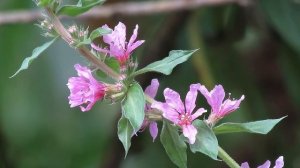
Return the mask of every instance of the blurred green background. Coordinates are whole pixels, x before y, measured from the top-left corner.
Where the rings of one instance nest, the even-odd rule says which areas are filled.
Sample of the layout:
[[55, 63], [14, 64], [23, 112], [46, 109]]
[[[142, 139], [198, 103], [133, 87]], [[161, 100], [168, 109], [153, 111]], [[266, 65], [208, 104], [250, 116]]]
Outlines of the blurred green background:
[[[218, 136], [220, 145], [240, 163], [248, 160], [254, 168], [268, 159], [274, 161], [280, 154], [285, 157], [285, 168], [300, 168], [300, 162], [300, 95], [300, 0], [256, 0], [245, 6], [234, 4], [226, 4], [213, 7], [203, 7], [192, 10], [160, 14], [132, 16], [116, 16], [106, 19], [85, 20], [81, 23], [93, 29], [106, 23], [112, 27], [119, 21], [124, 22], [130, 35], [135, 24], [139, 24], [139, 39], [145, 39], [146, 43], [134, 53], [140, 58], [140, 68], [150, 62], [163, 58], [173, 49], [200, 49], [189, 61], [177, 67], [171, 76], [162, 76], [158, 74], [147, 74], [138, 79], [144, 87], [148, 85], [151, 79], [155, 77], [159, 79], [161, 84], [159, 97], [162, 101], [161, 93], [165, 86], [180, 91], [184, 97], [191, 83], [199, 82], [211, 88], [216, 84], [223, 84], [227, 92], [231, 92], [233, 97], [237, 98], [243, 93], [246, 97], [241, 108], [222, 121], [240, 122], [276, 118], [287, 115], [289, 116], [266, 136], [247, 134], [230, 134]], [[61, 40], [52, 46], [25, 71], [10, 80], [9, 78], [19, 67], [23, 59], [31, 54], [32, 49], [48, 40], [41, 35], [40, 29], [32, 23], [24, 24], [12, 24], [0, 25], [0, 166], [10, 168], [36, 168], [52, 167], [92, 168], [96, 167], [107, 168], [167, 168], [175, 167], [167, 157], [158, 139], [153, 143], [148, 131], [144, 132], [133, 138], [133, 144], [125, 160], [122, 146], [116, 135], [116, 123], [120, 113], [119, 106], [97, 103], [90, 112], [83, 113], [77, 108], [69, 108], [68, 99], [69, 91], [66, 84], [69, 77], [77, 74], [72, 66], [76, 63], [86, 64], [85, 60]], [[203, 155], [188, 153], [188, 166], [192, 168], [220, 168], [227, 167], [222, 162], [214, 161]], [[34, 3], [29, 0], [1, 0], [0, 7], [0, 12], [15, 10], [28, 10], [35, 9]], [[199, 98], [199, 105], [209, 108], [203, 98]], [[71, 25], [76, 20], [66, 20], [66, 24]]]

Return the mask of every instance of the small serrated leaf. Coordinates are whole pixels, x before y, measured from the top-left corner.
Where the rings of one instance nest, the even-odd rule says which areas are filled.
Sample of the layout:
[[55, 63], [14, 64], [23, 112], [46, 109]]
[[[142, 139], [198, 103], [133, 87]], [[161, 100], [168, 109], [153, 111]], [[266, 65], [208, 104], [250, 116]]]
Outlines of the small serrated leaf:
[[169, 56], [159, 61], [154, 62], [143, 68], [133, 73], [132, 76], [134, 76], [149, 72], [158, 72], [167, 75], [171, 74], [171, 73], [175, 66], [184, 62], [188, 60], [194, 52], [198, 51], [196, 50], [172, 50], [174, 51], [170, 51]]
[[169, 122], [164, 121], [163, 124], [163, 126], [160, 137], [161, 142], [165, 149], [165, 150], [171, 161], [179, 167], [182, 168], [186, 168], [187, 166], [187, 156], [186, 151], [187, 147], [183, 139], [179, 136], [177, 128], [168, 123]]
[[190, 148], [193, 153], [198, 152], [200, 152], [210, 157], [215, 160], [217, 160], [218, 152], [218, 141], [214, 133], [203, 121], [199, 120], [195, 120], [193, 123], [193, 124], [197, 129], [198, 132], [196, 136], [196, 140], [194, 144], [190, 144]]
[[60, 15], [76, 16], [81, 14], [89, 10], [93, 7], [97, 5], [104, 3], [104, 0], [79, 0], [77, 4], [78, 5], [66, 5], [60, 8], [56, 13]]
[[125, 99], [122, 102], [122, 110], [124, 117], [126, 117], [130, 122], [135, 132], [136, 132], [141, 128], [145, 115], [144, 111], [145, 103], [144, 93], [142, 88], [141, 87], [138, 83], [133, 83], [129, 88]]
[[44, 51], [54, 43], [58, 37], [55, 38], [51, 40], [52, 41], [47, 42], [40, 46], [34, 49], [31, 56], [24, 59], [22, 63], [20, 68], [9, 78], [11, 78], [15, 77], [17, 74], [23, 70], [28, 69], [29, 65], [31, 64], [34, 59], [35, 59]]
[[122, 116], [119, 121], [118, 124], [118, 137], [120, 141], [121, 141], [125, 150], [125, 157], [126, 157], [128, 152], [131, 145], [131, 138], [134, 132], [132, 127], [130, 123], [127, 118], [126, 118]]
[[286, 117], [287, 116], [277, 119], [270, 119], [257, 121], [244, 123], [224, 123], [218, 126], [214, 127], [213, 131], [214, 129], [215, 134], [235, 133], [242, 132], [254, 133], [261, 134], [266, 134], [273, 129], [273, 127]]

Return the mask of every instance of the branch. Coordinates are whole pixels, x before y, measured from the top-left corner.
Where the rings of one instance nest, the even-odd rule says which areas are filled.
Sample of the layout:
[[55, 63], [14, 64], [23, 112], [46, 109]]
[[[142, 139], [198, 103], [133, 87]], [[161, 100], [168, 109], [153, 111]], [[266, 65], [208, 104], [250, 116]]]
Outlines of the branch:
[[[251, 2], [248, 0], [164, 0], [162, 1], [135, 2], [126, 2], [110, 4], [97, 7], [78, 17], [78, 18], [83, 19], [92, 19], [107, 18], [112, 17], [118, 15], [123, 15], [131, 16], [138, 15], [136, 16], [145, 15], [149, 15], [161, 13], [167, 13], [177, 11], [187, 10], [191, 10], [206, 6], [212, 6], [228, 4], [235, 3], [245, 7], [247, 5]], [[40, 10], [27, 11], [25, 10], [23, 11], [0, 12], [0, 25], [3, 24], [23, 23], [32, 22], [43, 18], [42, 13]]]

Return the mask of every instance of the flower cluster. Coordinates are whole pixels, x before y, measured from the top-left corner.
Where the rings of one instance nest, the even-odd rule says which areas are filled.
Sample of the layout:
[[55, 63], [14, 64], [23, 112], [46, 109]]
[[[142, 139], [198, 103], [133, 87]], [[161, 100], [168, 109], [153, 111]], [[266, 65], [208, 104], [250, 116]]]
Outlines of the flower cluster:
[[116, 58], [123, 67], [127, 61], [134, 50], [142, 44], [144, 43], [144, 40], [140, 40], [136, 41], [137, 36], [138, 32], [138, 26], [137, 24], [129, 41], [130, 42], [126, 42], [126, 27], [123, 23], [119, 22], [119, 23], [113, 30], [107, 26], [107, 24], [101, 27], [110, 30], [112, 30], [112, 34], [104, 35], [103, 37], [103, 41], [107, 44], [109, 45], [109, 49], [103, 48], [101, 48], [93, 44], [92, 43], [92, 48], [96, 50], [97, 51], [102, 52]]
[[162, 111], [163, 117], [172, 122], [181, 128], [184, 136], [189, 139], [189, 143], [191, 144], [195, 143], [196, 138], [197, 130], [193, 125], [193, 121], [207, 111], [203, 108], [200, 108], [193, 112], [196, 106], [195, 102], [199, 91], [200, 91], [207, 100], [212, 109], [212, 111], [207, 121], [208, 123], [213, 122], [213, 123], [217, 122], [217, 121], [235, 110], [239, 107], [240, 103], [244, 98], [244, 95], [238, 100], [232, 100], [228, 99], [223, 102], [225, 94], [223, 87], [221, 85], [217, 85], [211, 92], [208, 92], [204, 85], [198, 84], [192, 84], [189, 91], [186, 96], [184, 104], [182, 101], [179, 94], [175, 91], [171, 89], [167, 88], [164, 91], [165, 102], [163, 103], [157, 101], [153, 103], [151, 107]]

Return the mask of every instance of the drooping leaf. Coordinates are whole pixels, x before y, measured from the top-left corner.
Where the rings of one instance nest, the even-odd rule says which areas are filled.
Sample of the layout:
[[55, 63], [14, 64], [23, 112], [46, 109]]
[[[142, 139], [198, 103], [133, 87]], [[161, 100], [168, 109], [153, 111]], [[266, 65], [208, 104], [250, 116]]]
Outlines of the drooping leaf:
[[101, 4], [104, 3], [104, 0], [79, 0], [77, 4], [78, 5], [66, 5], [60, 8], [57, 12], [57, 14], [61, 15], [76, 16], [81, 14], [89, 10], [93, 7]]
[[174, 126], [165, 121], [163, 122], [163, 126], [160, 137], [161, 142], [165, 149], [165, 150], [171, 161], [179, 167], [182, 168], [186, 168], [187, 166], [187, 156], [186, 151], [187, 147], [183, 139], [179, 136], [177, 128]]
[[244, 132], [262, 134], [266, 134], [273, 129], [273, 127], [283, 119], [286, 117], [287, 116], [277, 119], [270, 119], [258, 121], [243, 123], [224, 123], [218, 126], [213, 129], [216, 134], [235, 133], [240, 132]]
[[122, 102], [122, 110], [124, 117], [126, 117], [130, 122], [135, 132], [137, 132], [141, 127], [144, 119], [145, 113], [144, 114], [145, 101], [143, 89], [141, 87], [138, 83], [133, 83], [129, 88], [125, 99]]
[[197, 128], [198, 134], [197, 132], [196, 140], [194, 144], [190, 144], [190, 148], [193, 153], [198, 152], [200, 152], [210, 157], [215, 160], [217, 160], [218, 152], [218, 141], [214, 133], [211, 128], [206, 125], [203, 121], [199, 120], [195, 120], [193, 123], [193, 125]]
[[97, 38], [104, 35], [109, 34], [112, 32], [111, 30], [100, 27], [94, 30], [90, 33], [90, 37], [89, 37], [91, 40], [92, 41]]
[[270, 20], [268, 20], [274, 28], [288, 44], [292, 47], [299, 53], [300, 53], [300, 41], [299, 43], [300, 37], [300, 22], [299, 18], [300, 12], [300, 5], [299, 1], [293, 0], [261, 0], [263, 1], [258, 1], [261, 3], [263, 11], [268, 17], [266, 18]]
[[131, 145], [131, 138], [134, 132], [132, 127], [130, 123], [126, 117], [122, 116], [119, 121], [118, 124], [118, 137], [120, 141], [121, 141], [125, 150], [125, 158], [127, 154]]
[[198, 51], [196, 50], [172, 50], [174, 51], [170, 51], [169, 56], [159, 61], [154, 62], [143, 68], [133, 73], [132, 76], [134, 76], [142, 74], [148, 72], [158, 72], [167, 75], [171, 74], [172, 71], [175, 66], [188, 60], [194, 52]]
[[17, 75], [17, 74], [23, 70], [27, 69], [32, 62], [34, 60], [44, 51], [49, 47], [56, 41], [57, 37], [51, 40], [52, 41], [47, 42], [40, 46], [34, 49], [31, 56], [24, 59], [21, 65], [21, 67], [9, 78], [12, 78]]

